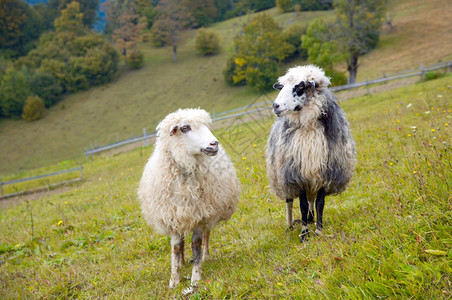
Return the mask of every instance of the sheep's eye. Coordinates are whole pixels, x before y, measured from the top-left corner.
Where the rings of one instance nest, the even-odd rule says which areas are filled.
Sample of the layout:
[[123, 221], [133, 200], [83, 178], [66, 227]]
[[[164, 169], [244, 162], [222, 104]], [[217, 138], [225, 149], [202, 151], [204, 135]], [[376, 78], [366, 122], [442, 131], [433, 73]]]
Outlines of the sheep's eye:
[[190, 131], [191, 129], [190, 125], [184, 125], [180, 128], [182, 133], [186, 133]]

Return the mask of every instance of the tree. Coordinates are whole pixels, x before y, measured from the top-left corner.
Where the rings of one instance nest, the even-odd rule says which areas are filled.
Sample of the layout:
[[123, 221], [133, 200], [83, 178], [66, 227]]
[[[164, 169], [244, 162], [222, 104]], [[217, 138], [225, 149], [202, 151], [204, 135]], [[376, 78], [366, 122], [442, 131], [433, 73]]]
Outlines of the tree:
[[377, 45], [379, 38], [383, 18], [386, 8], [386, 0], [339, 0], [335, 2], [336, 22], [337, 26], [336, 30], [338, 43], [341, 47], [342, 52], [347, 55], [347, 68], [349, 72], [349, 83], [355, 83], [356, 77], [358, 70], [358, 61], [359, 57], [367, 53]]
[[124, 57], [125, 58], [132, 53], [137, 53], [137, 44], [142, 41], [143, 37], [142, 32], [146, 25], [144, 18], [142, 18], [130, 8], [130, 9], [123, 13], [119, 17], [119, 24], [118, 28], [114, 30], [112, 37], [115, 44], [117, 48]]
[[69, 32], [78, 36], [82, 35], [87, 32], [87, 28], [83, 25], [83, 14], [80, 10], [80, 3], [76, 1], [72, 1], [74, 2], [69, 3], [66, 8], [61, 11], [61, 16], [54, 21], [54, 26], [57, 33]]
[[2, 78], [0, 84], [0, 115], [10, 118], [13, 117], [21, 117], [23, 107], [26, 100], [31, 94], [26, 81], [26, 76], [20, 71], [13, 69], [9, 69], [6, 73]]
[[333, 69], [333, 64], [343, 59], [339, 53], [338, 43], [335, 41], [334, 32], [334, 24], [327, 23], [322, 19], [315, 19], [309, 26], [306, 33], [301, 37], [302, 43], [302, 47], [306, 49], [308, 53], [308, 60], [309, 62], [325, 69]]
[[30, 7], [27, 3], [16, 0], [0, 0], [0, 50], [6, 50], [8, 55], [14, 57], [26, 54], [33, 46], [33, 42], [38, 38], [42, 31], [41, 20], [40, 15]]
[[68, 8], [69, 4], [70, 6], [72, 2], [79, 2], [79, 10], [82, 15], [82, 21], [84, 27], [91, 28], [96, 21], [97, 17], [97, 10], [99, 6], [99, 0], [50, 0], [46, 5], [49, 9], [53, 11], [54, 19], [58, 18], [61, 14], [63, 10]]
[[264, 90], [270, 88], [274, 80], [276, 80], [278, 73], [278, 67], [281, 62], [296, 51], [295, 47], [284, 40], [281, 29], [275, 21], [267, 14], [258, 14], [247, 24], [243, 27], [243, 34], [234, 38], [235, 53], [233, 56], [233, 61], [228, 62], [228, 68], [233, 68], [233, 70], [225, 70], [225, 76], [232, 74], [232, 80], [229, 78], [225, 78], [227, 82], [232, 82], [235, 84], [242, 84], [244, 81], [252, 87], [259, 90]]
[[179, 32], [184, 29], [188, 28], [193, 22], [193, 18], [185, 6], [181, 5], [181, 0], [161, 0], [156, 8], [158, 15], [151, 30], [155, 39], [159, 39], [163, 46], [169, 44], [172, 46], [173, 52], [173, 60], [177, 61], [177, 49], [179, 41]]

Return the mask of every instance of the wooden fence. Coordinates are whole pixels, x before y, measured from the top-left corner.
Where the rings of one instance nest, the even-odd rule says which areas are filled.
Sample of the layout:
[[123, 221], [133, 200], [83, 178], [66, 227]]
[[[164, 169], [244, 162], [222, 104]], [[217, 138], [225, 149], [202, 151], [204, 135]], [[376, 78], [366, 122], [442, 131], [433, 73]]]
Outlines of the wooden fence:
[[[332, 87], [330, 88], [333, 92], [362, 87], [369, 87], [370, 85], [384, 83], [389, 81], [418, 76], [424, 77], [427, 72], [442, 69], [446, 69], [447, 72], [450, 72], [452, 68], [452, 61], [446, 61], [434, 65], [424, 66], [421, 63], [419, 68], [404, 71], [387, 75], [385, 74], [380, 78], [358, 82], [350, 84]], [[247, 115], [266, 110], [271, 109], [271, 101], [255, 103], [220, 113], [216, 114], [212, 113], [212, 121], [215, 122], [222, 121], [227, 119], [236, 118]], [[88, 161], [92, 155], [119, 147], [126, 145], [144, 141], [146, 146], [148, 144], [148, 140], [152, 139], [156, 137], [156, 133], [147, 134], [145, 129], [143, 129], [143, 135], [120, 141], [110, 144], [101, 146], [91, 147], [91, 149], [85, 149], [85, 155]]]
[[[0, 177], [0, 199], [12, 197], [36, 192], [50, 189], [50, 188], [61, 185], [79, 181], [83, 179], [83, 168], [81, 162], [79, 167], [69, 169], [51, 173], [36, 176], [25, 178], [12, 180], [8, 181], [3, 181]], [[79, 177], [74, 179], [68, 180], [63, 181], [43, 186], [29, 190], [25, 190], [12, 193], [4, 194], [4, 186], [9, 185], [30, 181], [36, 180], [40, 179], [59, 175], [73, 172], [77, 172], [78, 170], [80, 173]]]

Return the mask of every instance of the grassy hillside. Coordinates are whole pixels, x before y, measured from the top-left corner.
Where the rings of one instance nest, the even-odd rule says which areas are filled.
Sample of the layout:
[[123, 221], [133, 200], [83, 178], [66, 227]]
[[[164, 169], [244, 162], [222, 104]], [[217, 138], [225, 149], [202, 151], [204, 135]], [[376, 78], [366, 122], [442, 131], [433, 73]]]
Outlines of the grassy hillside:
[[[143, 69], [124, 73], [113, 83], [69, 96], [49, 111], [44, 119], [30, 123], [18, 120], [0, 120], [0, 175], [7, 175], [21, 171], [56, 163], [68, 159], [82, 159], [84, 149], [95, 143], [102, 144], [140, 134], [145, 127], [151, 133], [159, 121], [169, 112], [181, 107], [202, 107], [212, 112], [219, 112], [245, 105], [255, 99], [259, 95], [245, 87], [232, 88], [224, 84], [222, 72], [232, 51], [232, 37], [241, 31], [242, 25], [252, 16], [245, 16], [214, 25], [214, 29], [221, 33], [223, 40], [223, 52], [217, 56], [201, 57], [194, 49], [196, 31], [185, 32], [179, 49], [178, 61], [174, 64], [170, 48], [156, 49], [148, 44], [141, 45], [146, 57], [146, 63]], [[452, 45], [452, 35], [449, 31], [448, 21], [452, 18], [452, 9], [447, 0], [432, 0], [427, 4], [420, 0], [401, 0], [391, 2], [390, 13], [395, 28], [393, 32], [384, 29], [379, 48], [362, 59], [357, 80], [380, 77], [383, 72], [388, 73], [418, 67], [421, 60], [425, 64], [435, 63], [439, 60], [452, 58], [448, 45]], [[288, 23], [299, 24], [308, 24], [317, 17], [332, 18], [332, 12], [305, 12], [296, 17], [292, 14], [281, 14], [275, 8], [267, 12], [287, 28]], [[289, 65], [305, 62], [293, 61]]]
[[[348, 190], [341, 195], [327, 198], [324, 215], [325, 237], [310, 236], [306, 243], [298, 244], [299, 228], [292, 232], [285, 232], [285, 204], [270, 193], [265, 173], [265, 144], [273, 116], [245, 124], [231, 123], [228, 130], [220, 129], [214, 132], [231, 156], [242, 184], [241, 202], [231, 220], [214, 230], [211, 243], [211, 258], [203, 267], [203, 278], [197, 291], [189, 299], [259, 299], [266, 298], [359, 299], [391, 298], [450, 299], [452, 295], [452, 255], [451, 134], [450, 130], [452, 91], [451, 76], [376, 95], [352, 99], [342, 104], [352, 127], [358, 154], [356, 171]], [[13, 205], [0, 211], [0, 298], [75, 298], [86, 299], [113, 298], [144, 299], [181, 298], [181, 290], [189, 285], [189, 280], [173, 291], [168, 288], [170, 272], [170, 239], [158, 235], [146, 226], [141, 216], [135, 190], [145, 162], [153, 149], [149, 147], [110, 157], [99, 157], [85, 165], [85, 181], [60, 192], [56, 191], [36, 200]], [[183, 275], [190, 274], [191, 264], [183, 268]], [[191, 257], [191, 252], [187, 246], [186, 257]]]

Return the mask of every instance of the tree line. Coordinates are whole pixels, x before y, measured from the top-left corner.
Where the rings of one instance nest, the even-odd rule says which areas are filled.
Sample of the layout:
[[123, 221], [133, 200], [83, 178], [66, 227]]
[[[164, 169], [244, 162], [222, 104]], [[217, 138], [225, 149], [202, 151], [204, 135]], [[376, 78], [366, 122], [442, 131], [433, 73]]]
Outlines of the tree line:
[[221, 37], [211, 29], [206, 29], [210, 24], [239, 15], [263, 10], [276, 6], [282, 12], [308, 10], [335, 9], [335, 21], [328, 22], [318, 19], [307, 27], [294, 26], [283, 29], [266, 13], [256, 14], [243, 28], [240, 34], [234, 38], [234, 54], [228, 59], [224, 73], [225, 81], [232, 85], [248, 85], [257, 90], [266, 90], [279, 75], [282, 64], [296, 57], [301, 57], [324, 68], [334, 83], [341, 84], [347, 80], [344, 74], [334, 70], [335, 63], [347, 61], [350, 82], [355, 81], [359, 57], [377, 46], [386, 0], [324, 0], [112, 0], [104, 1], [101, 7], [106, 16], [106, 27], [104, 33], [96, 33], [92, 29], [96, 19], [99, 0], [50, 0], [45, 3], [31, 6], [21, 0], [0, 0], [0, 117], [9, 118], [39, 119], [47, 108], [59, 101], [64, 94], [72, 93], [109, 82], [117, 77], [121, 65], [134, 70], [143, 66], [144, 57], [137, 46], [141, 41], [150, 42], [157, 47], [169, 46], [176, 62], [181, 31], [191, 28], [198, 30], [196, 49], [205, 55], [213, 55], [220, 50]]

